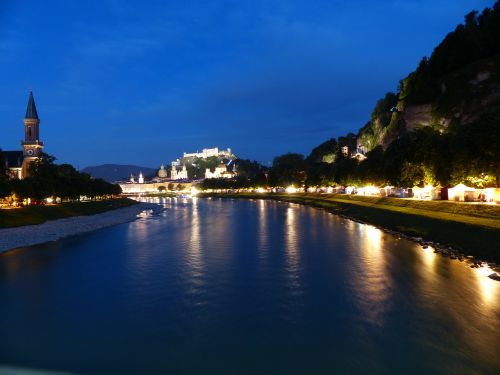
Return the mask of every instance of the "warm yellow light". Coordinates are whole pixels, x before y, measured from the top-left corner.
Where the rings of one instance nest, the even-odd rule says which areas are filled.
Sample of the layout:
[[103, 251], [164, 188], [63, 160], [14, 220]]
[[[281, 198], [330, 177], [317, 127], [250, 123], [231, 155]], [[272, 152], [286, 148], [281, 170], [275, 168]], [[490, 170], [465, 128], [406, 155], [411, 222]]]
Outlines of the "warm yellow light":
[[295, 193], [299, 190], [296, 188], [292, 185], [291, 185], [289, 186], [285, 189], [286, 193]]
[[357, 189], [357, 194], [360, 195], [377, 195], [380, 193], [379, 188], [376, 187], [372, 185], [366, 185], [368, 186], [361, 187]]
[[495, 201], [496, 188], [486, 188], [485, 190], [484, 188], [485, 201], [490, 203], [494, 203]]
[[258, 193], [264, 193], [267, 191], [263, 188], [257, 188], [255, 191]]
[[366, 195], [375, 195], [379, 194], [379, 188], [375, 187], [377, 186], [369, 185], [364, 187]]
[[192, 196], [196, 196], [199, 192], [199, 190], [195, 187], [193, 187], [195, 186], [191, 187], [191, 194]]
[[492, 304], [498, 301], [497, 296], [500, 289], [498, 288], [497, 281], [493, 280], [488, 277], [490, 275], [495, 272], [488, 266], [483, 266], [474, 270], [474, 274], [476, 275], [479, 289], [484, 302], [488, 304]]
[[355, 189], [355, 187], [353, 186], [348, 186], [347, 188], [346, 186], [345, 193], [348, 194], [353, 194]]

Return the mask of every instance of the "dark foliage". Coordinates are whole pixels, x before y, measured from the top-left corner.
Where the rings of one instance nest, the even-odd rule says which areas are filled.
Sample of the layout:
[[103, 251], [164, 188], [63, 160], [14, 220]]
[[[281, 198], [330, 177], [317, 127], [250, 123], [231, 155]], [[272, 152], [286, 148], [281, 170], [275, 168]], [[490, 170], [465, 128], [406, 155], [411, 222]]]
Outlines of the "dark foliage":
[[54, 163], [55, 158], [47, 154], [43, 154], [41, 159], [31, 164], [29, 168], [29, 177], [22, 180], [17, 179], [0, 181], [0, 197], [5, 197], [14, 194], [20, 199], [30, 198], [40, 202], [47, 198], [59, 198], [64, 201], [74, 201], [79, 200], [82, 195], [92, 199], [105, 198], [121, 193], [121, 188], [117, 185], [109, 183], [101, 179], [95, 179], [85, 173], [80, 173], [72, 166], [68, 164], [57, 165]]
[[452, 72], [476, 61], [494, 56], [500, 53], [500, 4], [498, 0], [492, 8], [487, 8], [480, 14], [476, 11], [471, 12], [465, 16], [465, 23], [457, 26], [455, 30], [447, 35], [443, 41], [436, 47], [429, 58], [424, 57], [421, 61], [415, 72], [409, 75], [402, 85], [402, 98], [413, 104], [427, 103], [432, 101], [439, 95], [441, 88], [441, 82], [444, 77]]

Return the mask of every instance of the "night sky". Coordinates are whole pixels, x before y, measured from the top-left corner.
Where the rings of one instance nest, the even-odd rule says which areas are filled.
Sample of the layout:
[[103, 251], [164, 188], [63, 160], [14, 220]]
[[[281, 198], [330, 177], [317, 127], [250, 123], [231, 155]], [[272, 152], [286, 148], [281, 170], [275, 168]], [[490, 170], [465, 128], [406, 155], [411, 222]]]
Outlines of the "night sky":
[[313, 147], [326, 140], [358, 129], [366, 123], [377, 100], [389, 91], [396, 91], [399, 80], [415, 69], [420, 59], [427, 54], [473, 9], [481, 10], [495, 1], [452, 0], [338, 1], [327, 0], [175, 1], [126, 1], [122, 0], [70, 1], [0, 0], [0, 148], [18, 151], [23, 133], [22, 125], [29, 89], [33, 89], [41, 124], [41, 137], [46, 145], [45, 151], [80, 168], [105, 163], [132, 164], [155, 167], [178, 157], [183, 151], [190, 152], [207, 147], [231, 147], [238, 156], [268, 163], [277, 155], [287, 152], [309, 153]]

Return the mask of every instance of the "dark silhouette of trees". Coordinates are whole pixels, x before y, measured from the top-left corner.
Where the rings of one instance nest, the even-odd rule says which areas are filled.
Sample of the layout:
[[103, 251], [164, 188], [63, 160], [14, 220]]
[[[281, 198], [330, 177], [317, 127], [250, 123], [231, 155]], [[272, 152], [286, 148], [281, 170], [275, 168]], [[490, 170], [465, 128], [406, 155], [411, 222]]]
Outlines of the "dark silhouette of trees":
[[403, 82], [402, 97], [412, 104], [429, 103], [441, 93], [441, 82], [443, 77], [476, 61], [494, 56], [500, 53], [500, 2], [496, 1], [492, 8], [487, 8], [480, 14], [476, 11], [471, 12], [465, 16], [465, 23], [457, 26], [455, 30], [449, 33], [445, 38], [434, 50], [429, 58], [423, 57], [415, 72], [411, 73]]
[[294, 153], [288, 153], [277, 157], [273, 160], [273, 164], [269, 172], [269, 182], [271, 186], [286, 186], [294, 184], [295, 185], [301, 186], [305, 183], [307, 175], [306, 170], [306, 163], [303, 155]]
[[47, 198], [58, 198], [63, 201], [75, 201], [84, 196], [90, 199], [104, 199], [121, 193], [121, 189], [119, 185], [111, 184], [101, 179], [94, 179], [90, 175], [78, 172], [74, 167], [68, 164], [63, 164], [59, 165], [55, 164], [55, 157], [43, 153], [40, 159], [30, 164], [29, 169], [29, 177], [22, 180], [14, 179], [10, 180], [0, 179], [0, 197], [6, 197], [13, 194], [21, 200], [29, 198], [41, 203]]

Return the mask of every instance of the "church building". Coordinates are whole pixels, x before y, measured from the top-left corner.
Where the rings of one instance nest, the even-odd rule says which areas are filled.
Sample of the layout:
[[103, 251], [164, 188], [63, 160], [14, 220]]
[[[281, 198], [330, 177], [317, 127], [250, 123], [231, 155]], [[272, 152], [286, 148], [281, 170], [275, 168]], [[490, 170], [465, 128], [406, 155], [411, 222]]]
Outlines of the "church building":
[[171, 172], [171, 177], [169, 177], [173, 180], [187, 180], [188, 178], [188, 173], [185, 164], [183, 165], [181, 170], [178, 170], [176, 166], [173, 164], [172, 163]]
[[225, 163], [221, 161], [221, 162], [215, 169], [213, 173], [210, 169], [211, 168], [206, 168], [205, 174], [205, 178], [207, 179], [216, 178], [225, 178], [230, 179], [236, 177], [237, 173], [236, 172], [236, 164], [233, 165], [233, 171], [229, 171]]
[[44, 146], [39, 137], [39, 124], [40, 124], [32, 91], [30, 91], [24, 122], [24, 141], [21, 143], [22, 147], [22, 151], [3, 151], [7, 172], [11, 178], [15, 178], [22, 179], [28, 176], [28, 168], [30, 163], [38, 159], [41, 155]]

